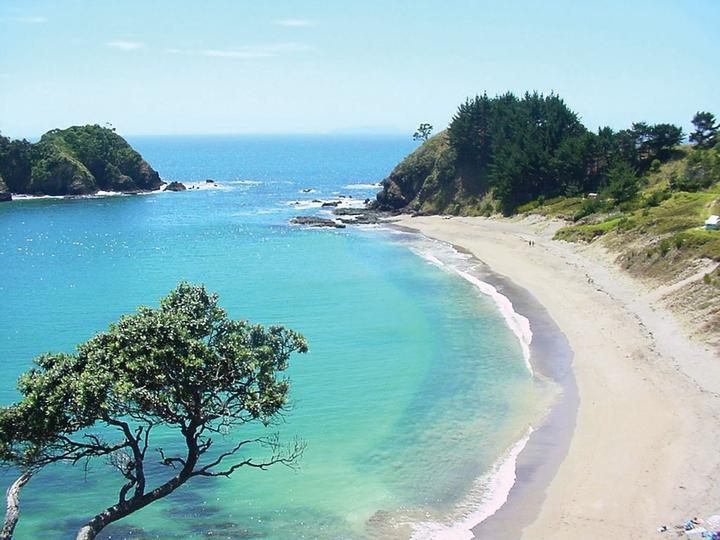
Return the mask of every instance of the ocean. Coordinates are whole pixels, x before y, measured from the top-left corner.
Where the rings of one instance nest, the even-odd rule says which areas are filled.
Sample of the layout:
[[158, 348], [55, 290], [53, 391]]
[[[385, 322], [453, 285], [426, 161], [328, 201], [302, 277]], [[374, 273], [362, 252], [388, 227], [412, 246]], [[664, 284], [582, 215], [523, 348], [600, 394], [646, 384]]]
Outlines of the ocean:
[[[0, 363], [0, 405], [18, 400], [17, 377], [32, 366], [32, 359], [48, 351], [65, 353], [141, 305], [153, 306], [181, 280], [206, 284], [232, 318], [264, 324], [282, 324], [306, 335], [311, 352], [291, 358], [290, 370], [292, 409], [281, 424], [267, 428], [247, 426], [216, 442], [220, 445], [277, 431], [284, 441], [300, 436], [308, 446], [297, 470], [276, 466], [264, 471], [243, 467], [229, 478], [194, 479], [167, 498], [107, 528], [99, 538], [149, 539], [250, 538], [270, 539], [471, 538], [470, 528], [503, 502], [514, 476], [513, 459], [526, 440], [536, 406], [533, 379], [527, 359], [528, 325], [492, 287], [472, 277], [477, 262], [449, 246], [385, 226], [353, 226], [342, 229], [313, 229], [290, 224], [291, 217], [309, 215], [331, 217], [323, 201], [355, 206], [378, 193], [378, 183], [417, 145], [410, 137], [328, 136], [215, 136], [131, 137], [127, 139], [168, 182], [180, 181], [191, 190], [130, 196], [19, 199], [0, 205]], [[72, 538], [83, 523], [116, 501], [123, 478], [101, 459], [87, 464], [49, 467], [37, 474], [21, 493], [21, 515], [15, 539]], [[154, 480], [168, 474], [152, 454], [150, 467]], [[157, 446], [173, 447], [172, 433], [163, 432]], [[3, 491], [14, 479], [12, 471], [0, 474]]]

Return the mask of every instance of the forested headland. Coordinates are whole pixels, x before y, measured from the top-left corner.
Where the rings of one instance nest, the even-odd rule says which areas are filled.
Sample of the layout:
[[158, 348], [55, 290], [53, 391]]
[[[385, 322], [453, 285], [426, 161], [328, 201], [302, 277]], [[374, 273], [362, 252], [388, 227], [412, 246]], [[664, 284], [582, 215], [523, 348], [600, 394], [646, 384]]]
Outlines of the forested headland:
[[[683, 156], [675, 150], [686, 137], [681, 128], [669, 123], [650, 124], [638, 121], [620, 132], [604, 126], [595, 133], [586, 128], [575, 113], [555, 94], [526, 93], [521, 99], [510, 93], [495, 97], [477, 96], [460, 105], [447, 130], [429, 139], [416, 151], [397, 166], [383, 183], [383, 191], [378, 194], [376, 206], [382, 209], [434, 214], [443, 213], [458, 215], [489, 215], [498, 211], [508, 216], [522, 209], [525, 205], [561, 197], [581, 197], [593, 193], [621, 203], [634, 198], [642, 186], [643, 176], [668, 161]], [[690, 137], [700, 151], [693, 166], [717, 158], [717, 151], [712, 149], [717, 137], [714, 115], [699, 112], [693, 120], [697, 129]], [[677, 179], [679, 188], [708, 187], [711, 178], [703, 173]]]
[[104, 191], [132, 193], [157, 190], [164, 184], [155, 170], [119, 135], [113, 129], [96, 125], [88, 125], [52, 130], [43, 135], [38, 143], [31, 143], [26, 140], [12, 140], [0, 135], [0, 201], [11, 200], [11, 193], [19, 194], [60, 196], [69, 195], [86, 195]]

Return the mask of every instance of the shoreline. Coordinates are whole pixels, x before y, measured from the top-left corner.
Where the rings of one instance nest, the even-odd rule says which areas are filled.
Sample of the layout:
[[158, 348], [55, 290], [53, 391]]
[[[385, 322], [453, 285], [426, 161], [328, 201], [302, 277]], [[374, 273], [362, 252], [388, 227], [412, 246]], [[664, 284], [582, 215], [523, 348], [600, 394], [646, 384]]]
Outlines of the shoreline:
[[[505, 504], [493, 515], [472, 530], [477, 538], [575, 539], [581, 535], [590, 538], [655, 538], [659, 526], [685, 522], [690, 517], [714, 514], [720, 507], [720, 464], [719, 435], [713, 432], [720, 417], [720, 373], [716, 373], [717, 358], [709, 348], [686, 339], [674, 317], [652, 301], [652, 296], [611, 264], [598, 246], [583, 246], [550, 240], [560, 224], [531, 218], [512, 220], [400, 216], [389, 223], [463, 249], [538, 302], [557, 329], [549, 328], [543, 354], [552, 355], [559, 345], [552, 340], [566, 338], [574, 357], [568, 376], [576, 379], [578, 396], [572, 397], [572, 384], [564, 385], [562, 399], [517, 458], [516, 481]], [[517, 290], [506, 295], [516, 304]], [[577, 404], [577, 419], [573, 420], [573, 401]], [[535, 326], [544, 317], [535, 313]], [[695, 373], [707, 374], [700, 381]]]
[[[519, 538], [522, 529], [540, 509], [541, 493], [534, 489], [538, 476], [542, 475], [548, 481], [555, 474], [568, 449], [578, 410], [577, 388], [571, 366], [573, 355], [568, 342], [546, 310], [531, 293], [492, 269], [463, 246], [435, 239], [405, 225], [392, 224], [392, 228], [413, 234], [419, 234], [430, 241], [446, 244], [455, 251], [470, 256], [468, 268], [463, 269], [428, 256], [436, 263], [451, 269], [478, 289], [478, 294], [491, 297], [521, 345], [525, 362], [532, 376], [536, 402], [535, 412], [528, 426], [528, 432], [518, 440], [512, 442], [507, 454], [499, 458], [489, 476], [502, 485], [501, 491], [493, 494], [489, 500], [454, 526], [444, 531], [443, 538], [452, 538], [448, 533], [457, 530], [470, 535], [466, 538]], [[517, 507], [522, 507], [522, 520], [512, 516]], [[509, 476], [513, 477], [510, 484], [505, 486]], [[502, 478], [494, 478], [502, 472]], [[426, 538], [421, 534], [416, 538]]]

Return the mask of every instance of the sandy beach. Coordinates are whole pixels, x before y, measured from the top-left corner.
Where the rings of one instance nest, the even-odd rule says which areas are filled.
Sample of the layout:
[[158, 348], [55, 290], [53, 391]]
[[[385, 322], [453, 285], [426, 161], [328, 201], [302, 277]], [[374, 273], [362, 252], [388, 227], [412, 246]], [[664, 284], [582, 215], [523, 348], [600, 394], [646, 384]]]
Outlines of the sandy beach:
[[[708, 346], [693, 341], [682, 331], [682, 323], [660, 305], [658, 290], [650, 290], [625, 275], [600, 246], [573, 244], [551, 240], [560, 223], [531, 218], [513, 220], [401, 216], [394, 223], [467, 250], [493, 270], [529, 292], [544, 307], [567, 339], [573, 354], [572, 369], [580, 398], [573, 430], [551, 474], [529, 467], [522, 473], [518, 459], [518, 480], [505, 508], [497, 513], [491, 532], [475, 531], [479, 538], [568, 539], [588, 538], [599, 539], [675, 537], [672, 527], [694, 517], [705, 517], [720, 511], [720, 373], [717, 354]], [[541, 460], [547, 440], [528, 450]], [[664, 524], [672, 530], [664, 534], [656, 531]]]

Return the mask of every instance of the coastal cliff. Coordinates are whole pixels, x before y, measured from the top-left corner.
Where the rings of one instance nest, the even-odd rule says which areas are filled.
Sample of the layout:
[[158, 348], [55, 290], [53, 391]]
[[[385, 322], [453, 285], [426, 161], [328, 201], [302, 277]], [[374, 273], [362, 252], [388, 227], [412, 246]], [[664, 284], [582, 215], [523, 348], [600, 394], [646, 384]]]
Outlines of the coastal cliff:
[[410, 214], [470, 216], [517, 215], [562, 221], [565, 226], [556, 231], [555, 239], [586, 244], [598, 243], [615, 263], [662, 298], [666, 307], [684, 321], [691, 334], [720, 352], [720, 312], [716, 303], [720, 284], [720, 235], [713, 217], [720, 214], [720, 126], [711, 112], [698, 112], [692, 120], [696, 130], [688, 136], [689, 145], [682, 145], [684, 134], [679, 127], [669, 124], [633, 123], [630, 128], [616, 132], [607, 127], [599, 129], [597, 134], [588, 131], [556, 95], [526, 94], [521, 100], [510, 94], [491, 99], [480, 95], [460, 106], [448, 129], [429, 139], [394, 168], [371, 205], [372, 209]]
[[446, 130], [429, 139], [397, 165], [390, 174], [382, 183], [383, 190], [377, 194], [375, 208], [384, 211], [409, 211], [430, 214], [446, 213], [457, 214], [462, 209], [466, 214], [473, 215], [482, 214], [483, 207], [478, 206], [478, 195], [482, 195], [480, 186], [474, 186], [463, 177], [456, 168], [456, 153], [449, 143]]
[[10, 193], [18, 194], [63, 196], [68, 195], [88, 195], [103, 191], [134, 193], [158, 190], [164, 183], [157, 172], [120, 136], [110, 129], [95, 125], [87, 125], [49, 131], [35, 144], [24, 141], [13, 141], [0, 136], [0, 200], [10, 200]]
[[9, 190], [9, 189], [5, 183], [2, 178], [2, 176], [0, 176], [0, 202], [5, 202], [11, 200], [11, 194]]

